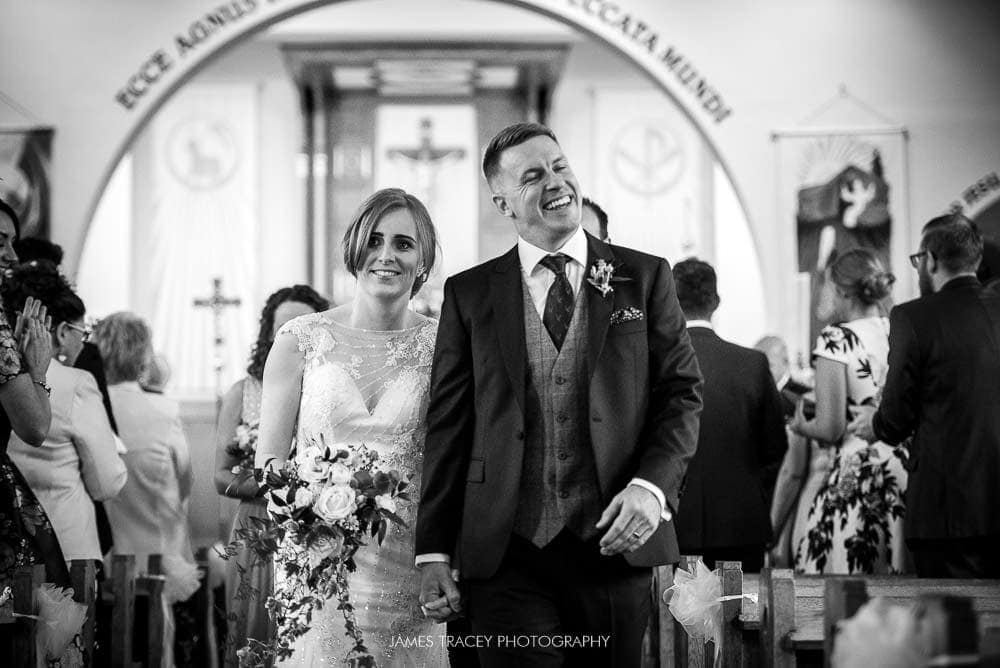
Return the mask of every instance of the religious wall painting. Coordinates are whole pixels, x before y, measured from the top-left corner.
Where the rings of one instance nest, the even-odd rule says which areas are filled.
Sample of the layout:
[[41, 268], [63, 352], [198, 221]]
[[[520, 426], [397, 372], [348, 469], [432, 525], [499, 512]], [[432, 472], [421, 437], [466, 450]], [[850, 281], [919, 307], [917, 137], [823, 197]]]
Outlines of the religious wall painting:
[[18, 213], [22, 236], [48, 238], [50, 229], [51, 183], [51, 153], [53, 130], [48, 128], [0, 130], [0, 197]]
[[613, 242], [646, 250], [674, 262], [693, 255], [710, 257], [713, 246], [713, 222], [711, 218], [713, 191], [712, 161], [702, 139], [676, 106], [661, 93], [650, 89], [594, 88], [594, 131], [592, 164], [577, 168], [583, 193], [598, 202], [609, 215], [609, 235]]
[[[133, 198], [130, 307], [150, 322], [155, 346], [174, 367], [173, 385], [180, 393], [214, 395], [242, 376], [255, 329], [257, 311], [247, 306], [255, 302], [260, 261], [257, 159], [258, 152], [257, 93], [253, 84], [203, 83], [185, 86], [154, 118], [133, 147]], [[218, 311], [196, 305], [208, 295], [231, 297], [234, 303]]]
[[904, 178], [905, 160], [904, 133], [896, 132], [860, 134], [798, 131], [794, 133], [776, 135], [779, 151], [779, 185], [781, 196], [780, 217], [793, 225], [795, 269], [790, 275], [791, 298], [786, 301], [795, 321], [792, 327], [795, 342], [791, 347], [803, 363], [824, 324], [816, 316], [816, 308], [826, 269], [843, 253], [854, 248], [864, 248], [874, 253], [901, 279], [894, 292], [895, 300], [906, 299], [906, 267], [906, 234], [899, 234], [906, 197]]

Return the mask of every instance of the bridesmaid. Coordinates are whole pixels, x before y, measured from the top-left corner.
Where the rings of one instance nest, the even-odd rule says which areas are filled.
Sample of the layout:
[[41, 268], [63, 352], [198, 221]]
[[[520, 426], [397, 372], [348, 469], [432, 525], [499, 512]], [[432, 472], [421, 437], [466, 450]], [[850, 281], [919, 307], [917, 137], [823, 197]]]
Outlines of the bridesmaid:
[[[235, 538], [235, 532], [251, 517], [266, 517], [266, 503], [258, 497], [258, 488], [253, 478], [240, 465], [245, 461], [253, 468], [253, 452], [240, 451], [240, 435], [245, 448], [255, 448], [260, 409], [262, 376], [265, 363], [276, 333], [282, 325], [296, 316], [328, 310], [330, 304], [309, 286], [296, 285], [280, 289], [268, 297], [261, 314], [258, 337], [251, 354], [246, 377], [236, 382], [223, 398], [216, 435], [216, 460], [215, 483], [218, 494], [240, 500], [230, 533], [230, 542]], [[269, 564], [256, 563], [247, 550], [242, 549], [226, 562], [226, 590], [228, 629], [224, 666], [235, 668], [240, 664], [235, 652], [251, 638], [266, 642], [269, 638], [271, 627], [264, 603], [271, 591], [273, 570]]]

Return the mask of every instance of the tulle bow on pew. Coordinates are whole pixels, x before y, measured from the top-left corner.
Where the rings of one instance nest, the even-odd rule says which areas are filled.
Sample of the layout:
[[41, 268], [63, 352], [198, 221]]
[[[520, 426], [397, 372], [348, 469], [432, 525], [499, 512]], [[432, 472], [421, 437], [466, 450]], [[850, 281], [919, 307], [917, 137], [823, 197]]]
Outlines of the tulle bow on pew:
[[696, 562], [694, 573], [678, 568], [674, 576], [674, 585], [666, 590], [663, 595], [664, 600], [669, 599], [669, 609], [674, 619], [682, 625], [692, 640], [704, 642], [714, 641], [717, 660], [722, 632], [722, 605], [724, 601], [746, 598], [756, 601], [756, 595], [737, 595], [722, 596], [722, 583], [718, 570], [710, 570], [700, 559]]
[[36, 646], [50, 659], [60, 659], [84, 624], [87, 614], [87, 606], [73, 601], [73, 591], [69, 588], [60, 588], [50, 582], [39, 586], [35, 592], [36, 608], [34, 615], [16, 613], [12, 613], [16, 616], [32, 618], [36, 620]]

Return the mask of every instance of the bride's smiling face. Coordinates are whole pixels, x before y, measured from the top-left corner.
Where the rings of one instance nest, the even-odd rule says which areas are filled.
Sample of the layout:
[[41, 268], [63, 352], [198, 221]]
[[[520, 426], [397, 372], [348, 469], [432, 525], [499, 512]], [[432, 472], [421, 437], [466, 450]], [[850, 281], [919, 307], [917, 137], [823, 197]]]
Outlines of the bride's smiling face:
[[383, 298], [393, 298], [405, 294], [408, 300], [417, 276], [421, 258], [417, 237], [416, 224], [407, 208], [396, 208], [385, 214], [375, 226], [368, 240], [363, 264], [357, 276], [359, 288], [372, 296]]

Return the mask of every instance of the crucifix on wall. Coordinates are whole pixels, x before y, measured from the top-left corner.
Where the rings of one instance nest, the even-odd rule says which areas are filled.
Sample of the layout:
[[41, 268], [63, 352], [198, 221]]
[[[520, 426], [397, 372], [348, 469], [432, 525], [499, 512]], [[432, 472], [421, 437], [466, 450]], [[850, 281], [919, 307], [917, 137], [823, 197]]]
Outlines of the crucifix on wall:
[[433, 142], [433, 122], [430, 117], [422, 117], [419, 124], [420, 140], [418, 146], [406, 148], [388, 148], [387, 157], [391, 160], [404, 160], [409, 163], [414, 174], [419, 192], [415, 193], [429, 209], [433, 209], [437, 173], [447, 164], [463, 159], [467, 153], [462, 147], [436, 147]]
[[213, 277], [213, 291], [210, 298], [195, 298], [192, 305], [196, 308], [210, 308], [213, 316], [213, 330], [214, 334], [213, 343], [213, 368], [215, 375], [215, 391], [217, 399], [222, 396], [223, 388], [222, 374], [225, 367], [225, 361], [224, 357], [226, 340], [222, 318], [225, 309], [239, 307], [241, 303], [241, 299], [237, 297], [228, 297], [224, 296], [221, 277]]

